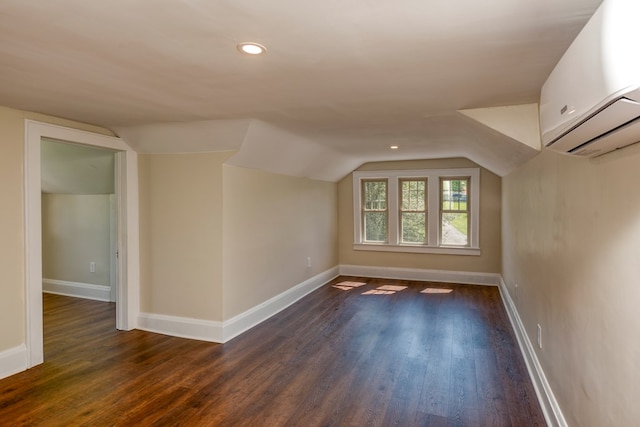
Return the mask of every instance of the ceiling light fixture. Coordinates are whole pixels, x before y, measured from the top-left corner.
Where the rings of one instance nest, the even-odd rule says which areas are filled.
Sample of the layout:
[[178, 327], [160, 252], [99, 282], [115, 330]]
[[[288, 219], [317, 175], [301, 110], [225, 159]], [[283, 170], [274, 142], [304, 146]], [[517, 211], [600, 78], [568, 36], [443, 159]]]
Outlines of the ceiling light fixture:
[[251, 55], [260, 55], [266, 53], [266, 47], [260, 44], [253, 42], [242, 42], [237, 45], [237, 48], [240, 52]]
[[397, 145], [391, 145], [389, 148], [392, 150], [396, 150], [400, 147]]

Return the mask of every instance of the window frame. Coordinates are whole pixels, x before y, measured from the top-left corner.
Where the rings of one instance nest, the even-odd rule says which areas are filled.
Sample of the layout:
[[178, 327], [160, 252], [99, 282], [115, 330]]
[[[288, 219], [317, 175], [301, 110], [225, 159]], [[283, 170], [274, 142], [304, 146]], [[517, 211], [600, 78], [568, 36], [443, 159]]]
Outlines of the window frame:
[[[425, 236], [428, 243], [429, 235], [429, 195], [428, 178], [424, 177], [398, 177], [398, 195], [399, 199], [398, 206], [398, 220], [399, 234], [398, 239], [400, 244], [407, 245], [424, 245], [424, 243], [414, 242], [403, 242], [403, 213], [420, 213], [425, 215]], [[424, 202], [424, 210], [403, 209], [403, 204], [404, 200], [403, 195], [403, 189], [402, 187], [404, 182], [424, 182], [424, 191], [425, 195]]]
[[[361, 194], [361, 217], [360, 219], [363, 231], [362, 236], [363, 243], [370, 244], [385, 244], [389, 242], [389, 181], [385, 178], [378, 178], [374, 179], [371, 178], [367, 179], [362, 179], [360, 188]], [[387, 233], [384, 241], [366, 241], [365, 218], [367, 212], [384, 212], [385, 216]], [[375, 209], [371, 209], [367, 210], [365, 206], [365, 199], [366, 195], [364, 189], [368, 182], [384, 182], [385, 186], [385, 210]]]
[[[352, 172], [353, 186], [353, 204], [354, 238], [353, 249], [357, 250], [464, 255], [480, 255], [479, 238], [480, 208], [480, 168], [453, 168], [451, 169], [392, 170], [358, 171]], [[469, 223], [468, 246], [441, 245], [441, 192], [440, 188], [441, 178], [447, 179], [456, 178], [469, 178], [467, 201], [469, 213]], [[426, 208], [427, 230], [427, 244], [401, 243], [400, 203], [401, 199], [400, 190], [400, 179], [427, 179], [427, 203]], [[379, 180], [387, 178], [387, 228], [388, 238], [387, 242], [367, 242], [363, 240], [362, 180]]]
[[[472, 194], [472, 190], [470, 187], [471, 179], [469, 176], [447, 177], [441, 176], [439, 180], [439, 187], [440, 197], [443, 196], [444, 190], [444, 181], [467, 181], [466, 210], [462, 211], [463, 210], [444, 209], [443, 206], [444, 202], [443, 197], [439, 200], [440, 203], [438, 207], [439, 213], [439, 228], [442, 233], [443, 217], [445, 213], [467, 213], [467, 229], [469, 234], [471, 227], [471, 211], [470, 207], [473, 206]], [[445, 247], [460, 247], [463, 245], [458, 245], [446, 244], [442, 242], [442, 236], [440, 236], [440, 246]], [[467, 243], [464, 247], [470, 247], [470, 240], [468, 235], [467, 239]]]

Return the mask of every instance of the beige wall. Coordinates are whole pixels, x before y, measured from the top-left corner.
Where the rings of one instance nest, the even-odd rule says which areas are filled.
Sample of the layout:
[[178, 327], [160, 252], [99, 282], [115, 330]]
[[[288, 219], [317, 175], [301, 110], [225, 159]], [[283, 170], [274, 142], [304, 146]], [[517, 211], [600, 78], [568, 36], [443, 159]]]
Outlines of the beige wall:
[[222, 164], [232, 153], [178, 154], [151, 154], [139, 156], [140, 231], [141, 253], [141, 312], [218, 321], [222, 319]]
[[[337, 184], [274, 174], [260, 171], [224, 165], [224, 319], [229, 319], [285, 291], [311, 277], [336, 266], [337, 262]], [[307, 257], [311, 257], [311, 268], [307, 268]]]
[[640, 417], [640, 341], [638, 335], [640, 327], [640, 204], [637, 187], [640, 182], [640, 145], [591, 160], [565, 156], [547, 150], [504, 179], [503, 188], [503, 276], [532, 342], [536, 344], [536, 323], [542, 326], [543, 349], [536, 348], [539, 360], [570, 426], [636, 426]]
[[[103, 195], [42, 194], [42, 240], [43, 278], [97, 285], [110, 286], [110, 195]], [[90, 273], [89, 262], [96, 262], [96, 273]]]
[[[339, 240], [339, 264], [348, 265], [379, 266], [401, 268], [412, 268], [457, 271], [499, 273], [501, 269], [501, 239], [500, 235], [501, 207], [501, 178], [481, 167], [480, 182], [481, 186], [480, 215], [480, 240], [481, 256], [471, 256], [362, 251], [353, 250], [354, 225], [353, 220], [353, 194], [351, 173], [338, 183]], [[386, 170], [479, 167], [468, 159], [442, 159], [440, 160], [402, 161], [372, 163], [364, 165], [357, 170]]]
[[25, 342], [24, 295], [25, 290], [24, 263], [24, 241], [23, 194], [24, 180], [23, 176], [24, 116], [21, 112], [0, 107], [0, 141], [2, 148], [2, 155], [0, 155], [0, 194], [2, 206], [0, 210], [0, 234], [2, 238], [0, 246], [0, 291], [1, 295], [0, 302], [0, 351], [13, 347]]
[[2, 237], [0, 245], [0, 307], [0, 351], [15, 347], [25, 342], [25, 315], [24, 236], [24, 178], [23, 174], [24, 158], [24, 119], [31, 119], [104, 134], [110, 134], [107, 130], [93, 126], [33, 113], [8, 108], [0, 106], [0, 143], [2, 151], [0, 158], [0, 198], [2, 206], [0, 210], [0, 233]]

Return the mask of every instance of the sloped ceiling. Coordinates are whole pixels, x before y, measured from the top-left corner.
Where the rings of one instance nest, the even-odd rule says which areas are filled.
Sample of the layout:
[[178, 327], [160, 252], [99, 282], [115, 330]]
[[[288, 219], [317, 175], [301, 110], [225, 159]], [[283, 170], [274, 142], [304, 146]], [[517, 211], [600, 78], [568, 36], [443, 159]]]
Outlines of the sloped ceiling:
[[[462, 110], [537, 103], [542, 82], [602, 0], [471, 0], [325, 1], [321, 2], [224, 0], [114, 0], [107, 2], [76, 0], [39, 1], [3, 0], [0, 4], [0, 101], [6, 106], [73, 119], [113, 129], [141, 152], [180, 152], [257, 147], [263, 138], [257, 129], [271, 129], [263, 139], [272, 141], [274, 134], [293, 136], [288, 145], [310, 144], [307, 151], [328, 170], [315, 175], [334, 180], [349, 165], [375, 160], [466, 156], [502, 175], [537, 153], [538, 149], [505, 135], [457, 112]], [[237, 52], [236, 43], [251, 40], [267, 45], [267, 55], [249, 57]], [[264, 163], [278, 162], [280, 152], [261, 157]], [[252, 164], [250, 152], [239, 156]], [[178, 133], [157, 138], [164, 130]], [[401, 148], [392, 152], [387, 147], [397, 143]]]

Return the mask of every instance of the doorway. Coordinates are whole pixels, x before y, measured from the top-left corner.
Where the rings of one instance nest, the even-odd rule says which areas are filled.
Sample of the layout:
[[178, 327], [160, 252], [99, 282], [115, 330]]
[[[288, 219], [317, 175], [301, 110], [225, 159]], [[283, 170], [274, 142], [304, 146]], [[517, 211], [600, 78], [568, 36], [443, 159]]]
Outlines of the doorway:
[[25, 309], [27, 332], [26, 336], [27, 356], [27, 367], [32, 367], [43, 362], [43, 339], [42, 292], [43, 288], [42, 253], [42, 220], [41, 143], [44, 138], [78, 145], [112, 150], [115, 154], [115, 192], [116, 220], [118, 224], [115, 246], [118, 255], [115, 261], [115, 267], [117, 276], [116, 299], [118, 303], [116, 307], [116, 328], [122, 330], [135, 329], [139, 307], [139, 278], [137, 154], [121, 139], [34, 121], [25, 120], [25, 266], [26, 288]]
[[41, 145], [42, 231], [43, 291], [66, 296], [112, 302], [117, 302], [117, 265], [116, 261], [117, 211], [115, 192], [115, 151], [42, 138]]

